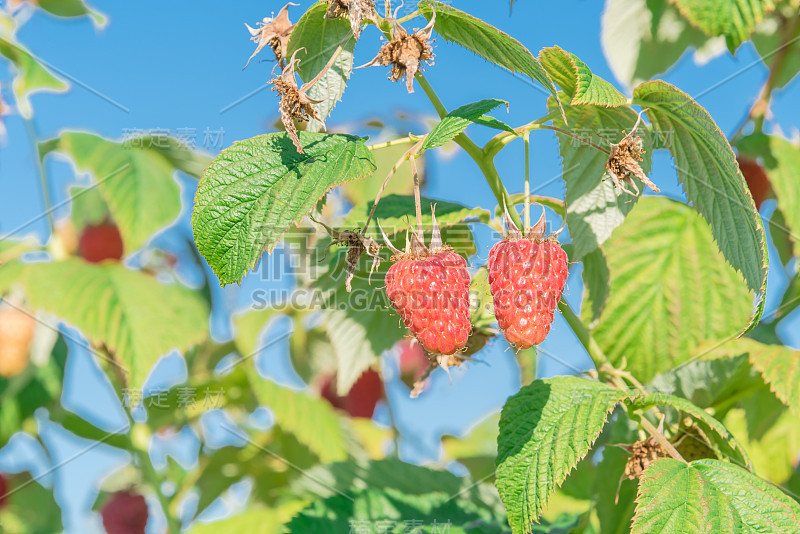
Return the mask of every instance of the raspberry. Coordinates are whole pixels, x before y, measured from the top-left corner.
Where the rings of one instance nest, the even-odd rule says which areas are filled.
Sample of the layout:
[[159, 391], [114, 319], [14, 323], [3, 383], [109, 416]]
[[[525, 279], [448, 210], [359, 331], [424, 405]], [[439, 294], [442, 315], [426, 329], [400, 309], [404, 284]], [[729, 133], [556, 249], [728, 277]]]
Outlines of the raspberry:
[[352, 417], [360, 417], [371, 418], [379, 401], [383, 398], [384, 392], [383, 382], [379, 374], [372, 369], [366, 369], [352, 386], [347, 395], [343, 397], [338, 395], [336, 391], [336, 375], [332, 374], [323, 377], [320, 386], [321, 396], [336, 408], [344, 410]]
[[123, 257], [124, 251], [123, 243], [121, 235], [117, 226], [109, 221], [98, 225], [87, 226], [83, 231], [80, 237], [79, 244], [79, 252], [82, 257], [88, 261], [94, 263], [98, 263], [108, 259], [119, 260]]
[[103, 526], [108, 534], [144, 534], [148, 518], [148, 508], [144, 497], [132, 493], [128, 491], [114, 493], [104, 505], [101, 511]]
[[386, 291], [389, 299], [407, 327], [429, 353], [451, 355], [466, 345], [471, 329], [469, 302], [469, 290], [470, 278], [464, 258], [444, 247], [434, 214], [433, 221], [434, 226], [430, 249], [424, 246], [417, 233], [413, 233], [411, 243], [404, 253], [394, 248], [384, 234], [387, 243], [396, 253], [397, 262], [386, 273]]
[[4, 507], [8, 498], [7, 494], [8, 492], [8, 487], [6, 479], [0, 474], [0, 510]]
[[760, 209], [761, 205], [770, 196], [771, 186], [768, 177], [763, 167], [756, 161], [745, 156], [739, 155], [737, 159], [738, 164], [753, 198], [757, 209]]
[[568, 274], [567, 255], [554, 238], [543, 238], [544, 215], [525, 238], [511, 223], [512, 231], [509, 238], [496, 244], [490, 252], [488, 262], [488, 276], [497, 320], [508, 342], [520, 349], [525, 349], [542, 342], [548, 334], [554, 318], [554, 312], [563, 292]]
[[21, 374], [27, 367], [29, 360], [30, 345], [33, 338], [36, 323], [32, 317], [14, 308], [3, 306], [0, 310], [0, 376], [9, 378]]

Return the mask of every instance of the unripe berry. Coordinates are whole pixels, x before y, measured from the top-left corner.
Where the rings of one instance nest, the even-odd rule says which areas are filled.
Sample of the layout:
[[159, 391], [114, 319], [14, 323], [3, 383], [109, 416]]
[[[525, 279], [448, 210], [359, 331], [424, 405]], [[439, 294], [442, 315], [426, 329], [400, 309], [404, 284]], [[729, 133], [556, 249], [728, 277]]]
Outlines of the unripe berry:
[[8, 378], [21, 374], [26, 368], [29, 362], [30, 345], [34, 335], [35, 321], [32, 317], [14, 308], [3, 306], [0, 310], [0, 376]]

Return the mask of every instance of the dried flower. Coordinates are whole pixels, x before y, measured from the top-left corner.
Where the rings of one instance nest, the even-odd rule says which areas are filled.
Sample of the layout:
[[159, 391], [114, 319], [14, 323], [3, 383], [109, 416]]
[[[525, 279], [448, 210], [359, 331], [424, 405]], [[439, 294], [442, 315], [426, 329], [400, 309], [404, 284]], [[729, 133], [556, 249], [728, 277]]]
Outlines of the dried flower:
[[300, 61], [295, 59], [296, 51], [280, 76], [274, 77], [270, 82], [273, 86], [272, 90], [277, 91], [280, 97], [279, 107], [282, 123], [300, 154], [304, 153], [297, 134], [297, 131], [294, 120], [309, 121], [312, 117], [324, 125], [324, 121], [318, 115], [312, 104], [319, 103], [323, 101], [313, 99], [306, 93], [317, 80], [316, 79], [298, 88], [295, 77], [295, 64]]
[[[644, 152], [642, 141], [636, 132], [641, 120], [642, 110], [632, 130], [617, 144], [611, 143], [611, 150], [609, 158], [606, 163], [606, 169], [610, 176], [618, 193], [623, 192], [638, 197], [640, 193], [633, 177], [639, 178], [644, 184], [655, 192], [661, 191], [645, 174], [638, 162], [642, 161]], [[632, 185], [634, 192], [627, 189], [624, 184]]]
[[371, 20], [377, 23], [376, 19], [374, 15], [375, 4], [375, 0], [327, 0], [328, 7], [325, 18], [338, 18], [343, 17], [349, 19], [352, 32], [357, 40], [360, 36], [362, 23], [366, 20]]
[[290, 21], [288, 17], [288, 7], [291, 5], [295, 6], [300, 5], [289, 2], [285, 5], [274, 18], [265, 17], [262, 22], [257, 23], [258, 28], [253, 28], [245, 23], [245, 25], [252, 36], [251, 40], [257, 42], [257, 48], [249, 58], [245, 67], [246, 68], [252, 58], [260, 52], [263, 47], [269, 44], [275, 53], [276, 59], [282, 67], [284, 65], [288, 43], [291, 33], [295, 26]]
[[379, 268], [381, 259], [380, 254], [381, 245], [376, 242], [373, 238], [369, 237], [358, 231], [338, 231], [333, 229], [325, 224], [310, 217], [315, 222], [323, 226], [326, 231], [333, 239], [333, 244], [337, 244], [349, 247], [345, 260], [347, 266], [345, 284], [348, 293], [352, 290], [352, 280], [358, 267], [359, 260], [364, 253], [373, 259], [373, 263], [371, 267], [368, 282], [371, 282], [371, 276], [376, 269]]
[[638, 479], [647, 468], [647, 467], [660, 458], [668, 456], [664, 448], [652, 437], [646, 440], [636, 442], [629, 446], [623, 446], [624, 449], [631, 454], [626, 463], [624, 472], [624, 476], [629, 479]]
[[423, 61], [432, 66], [434, 56], [430, 45], [432, 32], [436, 16], [434, 12], [430, 22], [422, 29], [410, 35], [393, 17], [393, 37], [391, 41], [383, 45], [377, 56], [371, 61], [361, 67], [366, 67], [376, 65], [391, 66], [389, 79], [396, 82], [404, 76], [406, 77], [406, 86], [409, 93], [413, 93], [413, 78], [423, 65]]

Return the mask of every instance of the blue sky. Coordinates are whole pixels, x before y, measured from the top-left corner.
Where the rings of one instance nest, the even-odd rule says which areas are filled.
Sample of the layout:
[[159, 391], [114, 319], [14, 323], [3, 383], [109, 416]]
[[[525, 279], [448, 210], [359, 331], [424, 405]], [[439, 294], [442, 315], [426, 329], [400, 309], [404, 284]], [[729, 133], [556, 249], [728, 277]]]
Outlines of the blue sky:
[[[32, 96], [36, 127], [41, 138], [54, 136], [64, 129], [93, 131], [114, 139], [134, 130], [194, 133], [196, 143], [202, 147], [207, 129], [217, 138], [212, 154], [238, 140], [270, 131], [277, 117], [277, 100], [265, 85], [274, 64], [253, 62], [245, 71], [242, 67], [254, 48], [243, 23], [253, 24], [281, 8], [282, 2], [214, 2], [164, 1], [117, 2], [96, 0], [92, 5], [109, 16], [109, 25], [97, 31], [88, 20], [63, 21], [37, 12], [17, 36], [33, 52], [73, 80], [69, 94]], [[474, 364], [454, 373], [452, 383], [439, 372], [429, 393], [413, 402], [396, 382], [388, 389], [402, 428], [413, 429], [414, 439], [403, 441], [402, 457], [417, 461], [436, 461], [442, 433], [460, 433], [480, 417], [499, 408], [520, 385], [513, 354], [500, 339], [479, 355], [488, 365]], [[553, 2], [517, 1], [511, 17], [505, 1], [462, 0], [456, 5], [513, 35], [536, 54], [541, 47], [557, 45], [579, 56], [596, 74], [615, 83], [600, 46], [600, 18], [603, 2], [584, 0]], [[484, 98], [499, 98], [510, 102], [509, 114], [499, 107], [495, 115], [515, 126], [545, 114], [546, 95], [525, 78], [515, 77], [456, 46], [437, 39], [435, 64], [425, 72], [449, 109]], [[745, 115], [767, 74], [750, 45], [745, 43], [733, 58], [728, 53], [699, 68], [688, 54], [663, 78], [700, 99], [725, 133], [731, 133]], [[0, 234], [42, 213], [43, 205], [34, 168], [32, 146], [19, 117], [6, 117], [10, 140], [0, 151]], [[384, 68], [357, 70], [327, 124], [332, 128], [370, 118], [386, 118], [400, 111], [433, 116], [433, 110], [421, 90], [409, 95], [402, 84], [387, 82]], [[86, 511], [96, 492], [97, 477], [126, 462], [126, 455], [101, 447], [69, 463], [52, 476], [69, 532], [95, 532], [99, 524]], [[89, 354], [72, 345], [69, 359], [64, 404], [111, 432], [125, 423], [102, 371]], [[459, 151], [454, 156], [430, 158], [426, 196], [493, 208], [494, 198], [475, 164]], [[543, 376], [589, 368], [591, 363], [560, 317], [542, 348], [568, 364], [540, 354], [538, 372]], [[560, 176], [560, 162], [553, 134], [536, 130], [532, 136], [532, 187]], [[783, 132], [794, 132], [800, 122], [800, 84], [795, 83], [776, 95], [772, 108]], [[224, 296], [230, 308], [221, 310], [214, 325], [214, 334], [221, 339], [231, 335], [225, 319], [229, 309], [247, 305], [251, 291], [269, 282], [252, 275], [240, 289], [226, 289]], [[86, 445], [45, 421], [44, 413], [39, 420], [54, 462], [70, 457]], [[522, 143], [518, 141], [502, 153], [496, 162], [509, 190], [516, 193], [522, 190]], [[29, 464], [41, 472], [44, 459], [21, 435], [17, 444], [0, 453], [0, 469]], [[50, 158], [47, 162], [51, 194], [56, 202], [66, 197], [67, 187], [78, 179], [68, 163]], [[189, 232], [187, 220], [196, 181], [180, 176], [185, 208], [180, 221], [156, 242], [172, 247]], [[684, 198], [667, 154], [658, 154], [651, 176], [667, 196]], [[179, 356], [166, 356], [152, 380], [166, 385], [186, 375]], [[376, 28], [366, 28], [356, 51], [356, 65], [370, 61], [380, 46]], [[291, 381], [282, 344], [277, 346], [266, 372], [284, 381]], [[568, 283], [568, 299], [577, 309], [581, 296], [579, 273], [574, 273]], [[773, 268], [770, 281], [771, 304], [786, 278]], [[478, 232], [479, 256], [485, 258], [492, 243], [488, 232]], [[540, 194], [563, 197], [563, 182], [554, 179]], [[42, 239], [47, 235], [45, 219], [28, 228]], [[480, 144], [493, 134], [475, 127], [470, 132]], [[307, 0], [289, 12], [294, 21], [311, 2]], [[179, 451], [192, 448], [197, 438], [185, 435]], [[706, 93], [709, 87], [750, 65], [736, 77]], [[784, 325], [786, 340], [798, 346], [800, 340]], [[262, 335], [273, 336], [283, 328], [280, 324]], [[3, 67], [0, 81], [9, 79]]]

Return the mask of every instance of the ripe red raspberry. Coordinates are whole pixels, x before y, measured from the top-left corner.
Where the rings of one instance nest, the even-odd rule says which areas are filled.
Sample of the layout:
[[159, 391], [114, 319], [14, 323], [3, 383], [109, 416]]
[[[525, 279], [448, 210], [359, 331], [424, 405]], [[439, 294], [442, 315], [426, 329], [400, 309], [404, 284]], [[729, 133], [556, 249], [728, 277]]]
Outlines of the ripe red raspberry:
[[84, 229], [80, 237], [79, 244], [79, 252], [81, 256], [88, 261], [94, 263], [98, 263], [108, 259], [119, 260], [124, 256], [124, 248], [121, 235], [117, 226], [111, 222], [105, 222], [98, 225], [88, 226]]
[[148, 508], [144, 497], [134, 494], [129, 491], [122, 491], [114, 494], [104, 505], [101, 511], [103, 526], [108, 534], [144, 534], [148, 518]]
[[544, 215], [525, 238], [513, 226], [510, 237], [496, 244], [490, 252], [488, 262], [488, 276], [497, 320], [508, 342], [521, 349], [525, 349], [542, 342], [548, 334], [554, 318], [554, 312], [563, 292], [568, 274], [567, 256], [555, 239], [542, 237], [544, 229]]
[[387, 271], [386, 286], [387, 295], [406, 326], [428, 352], [435, 354], [451, 355], [466, 345], [471, 329], [469, 302], [469, 290], [470, 278], [465, 261], [462, 257], [443, 246], [434, 214], [433, 222], [434, 226], [430, 249], [426, 248], [416, 233], [412, 234], [412, 241], [406, 252], [402, 253], [393, 247], [384, 233], [385, 242], [397, 253], [398, 261]]

